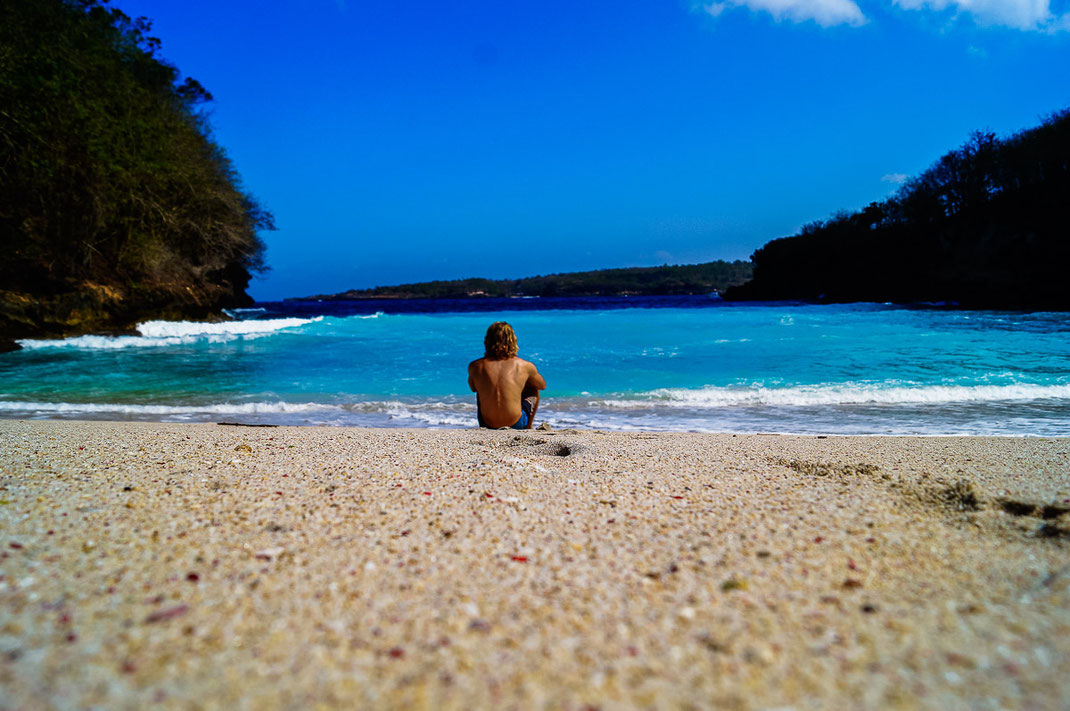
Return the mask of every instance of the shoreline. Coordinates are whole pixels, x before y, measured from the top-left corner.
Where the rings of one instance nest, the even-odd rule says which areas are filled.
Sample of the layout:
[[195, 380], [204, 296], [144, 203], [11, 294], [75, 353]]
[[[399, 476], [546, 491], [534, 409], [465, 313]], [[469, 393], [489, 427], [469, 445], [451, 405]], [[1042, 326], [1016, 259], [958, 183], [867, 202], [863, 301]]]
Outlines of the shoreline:
[[0, 419], [0, 707], [197, 706], [436, 708], [635, 708], [691, 706], [737, 708], [1058, 708], [1070, 699], [1070, 445], [1067, 438], [632, 432], [323, 427], [237, 427], [208, 424]]
[[[117, 405], [106, 403], [56, 403], [0, 401], [0, 422], [46, 422], [228, 426], [273, 428], [278, 427], [420, 431], [468, 431], [477, 429], [474, 406], [455, 411], [431, 410], [428, 416], [417, 403], [411, 411], [405, 411], [405, 403], [378, 401], [364, 404], [378, 407], [365, 410], [347, 411], [344, 406], [326, 403], [296, 403], [293, 412], [271, 409], [283, 407], [284, 403], [266, 403], [269, 409], [261, 411], [240, 410], [228, 403], [200, 406], [141, 404]], [[575, 418], [577, 410], [555, 410], [552, 402], [544, 401], [550, 416], [538, 418], [539, 424], [551, 427], [550, 432], [603, 432], [623, 435], [660, 434], [664, 435], [681, 434], [717, 436], [779, 436], [793, 438], [899, 438], [940, 439], [945, 438], [1070, 440], [1070, 435], [1060, 432], [1017, 432], [895, 431], [885, 427], [883, 432], [850, 432], [820, 429], [775, 431], [759, 429], [698, 429], [681, 420], [677, 429], [646, 427], [642, 424], [608, 424], [595, 420], [591, 422], [560, 420], [561, 415]], [[117, 408], [139, 408], [124, 419], [115, 417]], [[585, 414], [597, 418], [605, 415], [604, 411], [592, 410]], [[306, 414], [295, 416], [307, 407], [320, 418]], [[667, 412], [661, 420], [672, 420], [673, 412]], [[42, 416], [46, 408], [51, 408], [49, 416]], [[337, 416], [327, 420], [327, 413]], [[250, 403], [254, 407], [265, 403]]]
[[[50, 422], [81, 424], [127, 425], [221, 426], [239, 428], [288, 428], [303, 429], [397, 431], [403, 432], [440, 431], [506, 431], [550, 434], [559, 433], [598, 433], [624, 435], [675, 435], [749, 437], [783, 437], [809, 439], [827, 439], [832, 438], [859, 439], [944, 439], [984, 440], [989, 439], [1070, 441], [1070, 435], [996, 433], [988, 434], [933, 433], [871, 433], [740, 431], [722, 430], [717, 431], [653, 429], [612, 429], [593, 427], [563, 427], [544, 430], [535, 429], [520, 431], [507, 428], [496, 430], [478, 427], [472, 414], [473, 425], [450, 424], [434, 425], [421, 424], [392, 426], [307, 423], [267, 423], [205, 420], [105, 419], [81, 419], [77, 416], [67, 417], [42, 417], [32, 418], [9, 416], [0, 411], [0, 422], [19, 422], [23, 423]], [[31, 401], [29, 405], [41, 404]]]

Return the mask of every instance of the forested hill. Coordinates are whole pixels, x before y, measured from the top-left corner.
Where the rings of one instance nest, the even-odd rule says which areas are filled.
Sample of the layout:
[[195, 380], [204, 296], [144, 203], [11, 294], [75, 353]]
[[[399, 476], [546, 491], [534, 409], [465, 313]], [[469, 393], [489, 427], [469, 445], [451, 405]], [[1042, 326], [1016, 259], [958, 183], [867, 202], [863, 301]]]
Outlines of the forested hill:
[[511, 280], [495, 280], [476, 278], [448, 281], [435, 281], [348, 291], [336, 294], [303, 297], [307, 299], [336, 300], [384, 298], [464, 298], [530, 296], [581, 296], [706, 294], [744, 283], [751, 275], [751, 263], [743, 261], [714, 261], [705, 264], [611, 269], [537, 276]]
[[753, 254], [754, 280], [725, 294], [730, 299], [795, 299], [837, 302], [953, 302], [965, 307], [1070, 310], [1067, 269], [1070, 264], [1070, 109], [1045, 119], [1039, 126], [1002, 139], [991, 133], [976, 132], [964, 146], [943, 156], [931, 168], [905, 183], [894, 196], [853, 213], [842, 213], [804, 227], [799, 234], [769, 242]]
[[212, 97], [194, 78], [180, 79], [179, 71], [159, 57], [160, 41], [151, 36], [148, 20], [130, 18], [103, 0], [3, 0], [0, 4], [0, 341], [17, 337], [67, 335], [103, 329], [124, 329], [145, 318], [201, 318], [250, 301], [245, 292], [251, 273], [263, 267], [263, 246], [257, 231], [272, 228], [272, 219], [242, 187], [233, 165], [212, 138], [203, 108]]

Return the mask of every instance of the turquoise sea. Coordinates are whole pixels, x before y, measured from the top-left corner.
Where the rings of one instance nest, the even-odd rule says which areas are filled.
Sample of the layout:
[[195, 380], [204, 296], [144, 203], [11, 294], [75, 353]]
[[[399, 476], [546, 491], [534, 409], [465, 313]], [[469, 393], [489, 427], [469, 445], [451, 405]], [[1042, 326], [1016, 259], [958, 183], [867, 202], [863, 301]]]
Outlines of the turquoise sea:
[[233, 314], [239, 319], [228, 323], [150, 322], [140, 325], [139, 335], [22, 342], [23, 349], [0, 355], [0, 416], [11, 418], [117, 419], [404, 427], [474, 427], [474, 400], [466, 385], [466, 363], [482, 354], [482, 335], [491, 321], [507, 320], [517, 329], [522, 357], [534, 361], [549, 383], [538, 418], [556, 428], [854, 434], [1070, 435], [1070, 314], [982, 311], [868, 304], [840, 305], [727, 303], [712, 297], [632, 298], [603, 299], [495, 299], [448, 302], [271, 302]]

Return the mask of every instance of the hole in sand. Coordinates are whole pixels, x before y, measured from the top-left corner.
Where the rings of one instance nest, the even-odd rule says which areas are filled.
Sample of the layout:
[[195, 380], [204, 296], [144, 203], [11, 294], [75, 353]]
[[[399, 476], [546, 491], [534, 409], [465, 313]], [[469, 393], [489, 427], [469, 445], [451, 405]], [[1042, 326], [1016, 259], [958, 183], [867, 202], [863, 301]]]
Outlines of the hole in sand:
[[1000, 505], [1004, 512], [1017, 516], [1027, 516], [1033, 514], [1036, 508], [1036, 504], [1011, 500], [1003, 500]]
[[1041, 518], [1048, 520], [1060, 517], [1065, 514], [1070, 513], [1070, 507], [1063, 507], [1055, 505], [1047, 505], [1042, 508], [1040, 512]]
[[562, 456], [560, 457], [570, 456], [572, 453], [572, 449], [566, 445], [562, 444], [556, 444], [551, 447], [550, 453], [555, 456]]

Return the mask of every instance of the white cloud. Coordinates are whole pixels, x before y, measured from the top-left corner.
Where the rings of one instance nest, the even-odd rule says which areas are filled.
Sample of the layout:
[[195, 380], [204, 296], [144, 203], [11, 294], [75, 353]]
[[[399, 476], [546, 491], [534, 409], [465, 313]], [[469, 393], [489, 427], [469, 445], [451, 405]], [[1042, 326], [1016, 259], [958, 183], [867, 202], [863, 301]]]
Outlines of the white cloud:
[[889, 173], [881, 177], [881, 181], [898, 185], [907, 181], [910, 176], [902, 173]]
[[[949, 12], [955, 17], [968, 14], [980, 26], [1001, 26], [1027, 31], [1038, 31], [1047, 33], [1070, 32], [1070, 11], [1054, 14], [1051, 7], [1052, 0], [891, 0], [891, 4], [906, 10], [919, 11]], [[714, 17], [718, 17], [727, 10], [742, 7], [756, 13], [767, 13], [777, 20], [798, 23], [812, 21], [823, 27], [839, 25], [861, 26], [867, 23], [868, 19], [855, 0], [711, 0], [692, 0], [691, 8], [703, 11]]]
[[770, 14], [777, 20], [786, 20], [797, 23], [812, 21], [823, 27], [845, 24], [855, 26], [865, 24], [867, 20], [858, 5], [852, 0], [723, 0], [703, 5], [703, 9], [712, 16], [717, 17], [727, 9], [737, 7], [745, 7], [754, 12], [764, 12]]
[[997, 25], [1023, 30], [1038, 30], [1052, 32], [1070, 29], [1070, 13], [1057, 16], [1051, 12], [1050, 0], [893, 0], [894, 4], [908, 10], [925, 10], [942, 11], [950, 9], [956, 14], [965, 13], [971, 15], [980, 25]]

